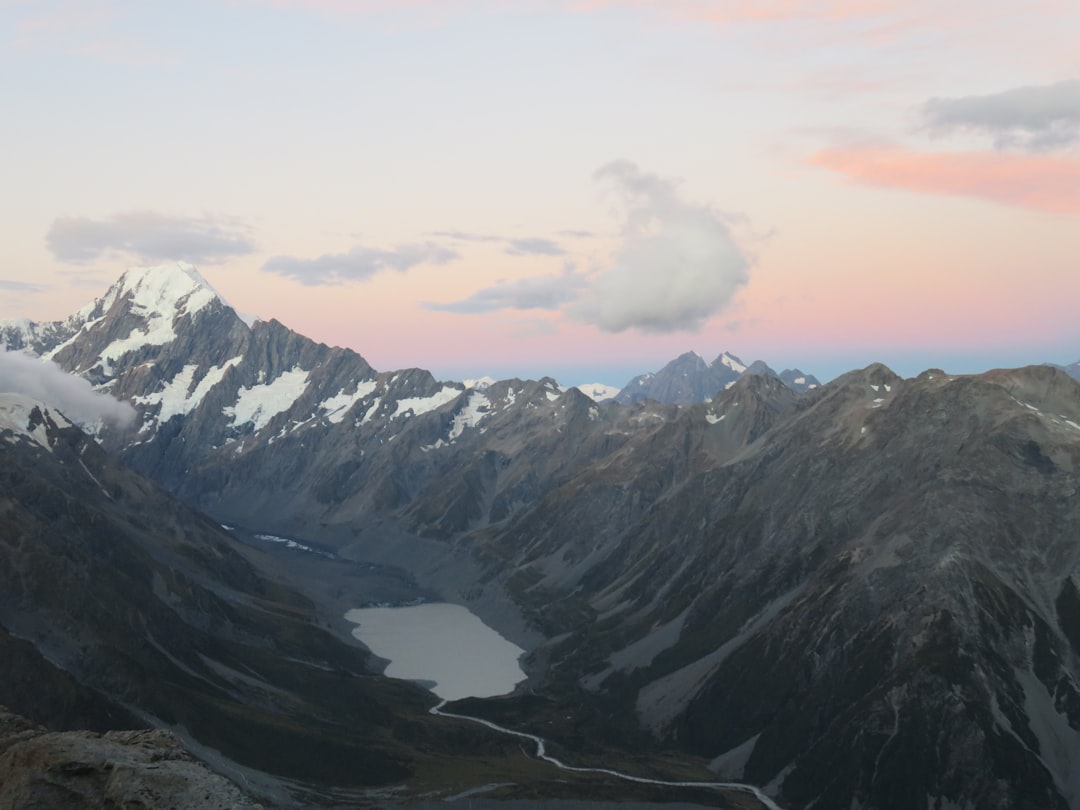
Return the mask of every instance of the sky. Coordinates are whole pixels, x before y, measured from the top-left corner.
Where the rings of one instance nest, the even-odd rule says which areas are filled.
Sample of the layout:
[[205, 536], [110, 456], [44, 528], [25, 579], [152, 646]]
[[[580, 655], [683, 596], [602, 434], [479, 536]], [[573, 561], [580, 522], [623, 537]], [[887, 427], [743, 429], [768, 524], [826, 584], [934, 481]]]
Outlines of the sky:
[[1080, 3], [1070, 0], [576, 0], [138, 0], [0, 0], [0, 222], [0, 318], [61, 319], [100, 295], [130, 266], [190, 261], [239, 312], [278, 321], [318, 341], [355, 349], [379, 370], [420, 366], [445, 379], [553, 376], [564, 384], [623, 383], [692, 349], [710, 361], [722, 352], [828, 378], [879, 361], [908, 377], [932, 367], [967, 374], [995, 367], [1080, 360]]

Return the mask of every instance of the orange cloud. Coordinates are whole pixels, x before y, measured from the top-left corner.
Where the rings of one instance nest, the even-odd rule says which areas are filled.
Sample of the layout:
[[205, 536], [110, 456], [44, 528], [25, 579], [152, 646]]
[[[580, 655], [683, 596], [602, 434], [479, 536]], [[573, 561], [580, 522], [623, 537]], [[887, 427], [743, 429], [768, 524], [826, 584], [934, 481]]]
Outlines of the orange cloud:
[[973, 197], [1041, 211], [1068, 213], [1080, 213], [1080, 159], [1062, 156], [995, 152], [916, 152], [889, 145], [823, 149], [808, 159], [811, 165], [842, 174], [859, 183], [931, 193]]

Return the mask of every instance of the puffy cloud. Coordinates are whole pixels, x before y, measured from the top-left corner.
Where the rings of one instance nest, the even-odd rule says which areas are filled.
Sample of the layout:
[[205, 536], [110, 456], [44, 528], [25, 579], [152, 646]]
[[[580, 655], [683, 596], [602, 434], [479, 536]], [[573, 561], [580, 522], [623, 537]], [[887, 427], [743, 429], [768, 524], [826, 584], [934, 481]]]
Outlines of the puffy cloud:
[[356, 246], [345, 253], [325, 254], [313, 259], [309, 259], [287, 256], [275, 256], [263, 264], [262, 270], [294, 279], [303, 284], [313, 286], [365, 280], [384, 270], [404, 272], [420, 264], [445, 264], [460, 258], [460, 254], [455, 251], [431, 242], [400, 244], [389, 250]]
[[72, 421], [85, 426], [105, 421], [120, 425], [128, 424], [135, 416], [135, 411], [131, 405], [94, 390], [87, 380], [67, 373], [50, 361], [44, 361], [21, 352], [10, 352], [0, 349], [0, 392], [21, 394], [58, 410]]
[[1021, 148], [1039, 152], [1080, 141], [1080, 78], [1046, 85], [1018, 87], [994, 94], [947, 98], [932, 98], [923, 104], [922, 113], [930, 130], [941, 133], [959, 130], [980, 132], [990, 135], [998, 148]]
[[1036, 210], [1069, 213], [1080, 212], [1080, 160], [1059, 156], [988, 152], [955, 152], [922, 153], [891, 146], [865, 146], [822, 150], [811, 157], [810, 164], [846, 175], [859, 183], [925, 192], [974, 197]]
[[728, 305], [739, 288], [747, 283], [749, 262], [734, 239], [725, 218], [708, 207], [683, 200], [672, 182], [645, 172], [629, 161], [619, 160], [600, 168], [593, 177], [611, 188], [618, 202], [617, 210], [623, 221], [622, 241], [615, 254], [614, 266], [593, 278], [585, 296], [570, 310], [575, 317], [612, 333], [634, 328], [647, 332], [666, 333], [696, 329]]
[[585, 277], [575, 271], [572, 265], [568, 265], [561, 275], [536, 276], [509, 281], [500, 281], [490, 287], [482, 289], [465, 299], [448, 303], [425, 303], [428, 309], [468, 314], [486, 313], [502, 309], [528, 310], [532, 309], [555, 310], [576, 299], [587, 283]]
[[216, 264], [235, 256], [246, 255], [254, 252], [254, 245], [236, 224], [216, 220], [208, 217], [198, 218], [170, 217], [149, 210], [115, 214], [109, 219], [96, 220], [84, 217], [65, 217], [56, 219], [47, 232], [46, 244], [58, 260], [74, 263], [90, 262], [110, 253], [124, 253], [149, 261], [186, 261], [197, 264]]

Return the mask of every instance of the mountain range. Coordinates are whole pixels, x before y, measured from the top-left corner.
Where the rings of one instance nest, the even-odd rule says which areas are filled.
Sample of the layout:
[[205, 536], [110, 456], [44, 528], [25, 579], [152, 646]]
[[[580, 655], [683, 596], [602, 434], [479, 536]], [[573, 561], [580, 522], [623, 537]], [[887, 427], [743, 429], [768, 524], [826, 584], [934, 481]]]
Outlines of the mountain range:
[[669, 363], [657, 372], [639, 375], [631, 380], [614, 398], [618, 403], [629, 404], [645, 399], [651, 399], [662, 403], [682, 404], [708, 402], [721, 391], [731, 386], [743, 375], [764, 375], [777, 378], [797, 392], [811, 391], [820, 385], [820, 380], [797, 369], [786, 369], [779, 374], [762, 361], [756, 361], [747, 366], [737, 357], [725, 351], [709, 364], [696, 352], [687, 352]]
[[[789, 807], [1080, 807], [1080, 506], [1080, 383], [1050, 365], [957, 376], [933, 369], [907, 380], [876, 364], [823, 384], [797, 370], [778, 373], [724, 353], [711, 364], [689, 353], [602, 404], [551, 379], [442, 383], [420, 369], [378, 373], [357, 353], [312, 342], [276, 321], [244, 321], [188, 266], [131, 270], [102, 298], [61, 323], [0, 325], [3, 345], [32, 352], [135, 408], [133, 422], [86, 422], [91, 439], [53, 409], [21, 397], [0, 406], [0, 460], [6, 467], [2, 622], [30, 671], [51, 673], [42, 682], [76, 711], [36, 721], [106, 729], [138, 719], [186, 727], [191, 744], [221, 752], [212, 764], [275, 776], [261, 788], [280, 798], [284, 777], [326, 787], [343, 784], [325, 750], [371, 762], [372, 782], [432, 780], [433, 762], [455, 749], [417, 688], [371, 675], [379, 665], [351, 641], [342, 614], [357, 598], [435, 596], [464, 604], [527, 649], [528, 688], [505, 698], [462, 701], [462, 711], [543, 734], [561, 749], [600, 763], [654, 757], [706, 764], [717, 777], [752, 782]], [[307, 765], [284, 764], [273, 733], [284, 728], [314, 742]], [[36, 698], [9, 678], [0, 700], [28, 715]], [[471, 729], [466, 750], [507, 753], [507, 746]], [[289, 538], [309, 551], [266, 548], [259, 535]], [[225, 705], [244, 722], [226, 734], [216, 716]], [[64, 599], [74, 595], [102, 606], [83, 615]]]

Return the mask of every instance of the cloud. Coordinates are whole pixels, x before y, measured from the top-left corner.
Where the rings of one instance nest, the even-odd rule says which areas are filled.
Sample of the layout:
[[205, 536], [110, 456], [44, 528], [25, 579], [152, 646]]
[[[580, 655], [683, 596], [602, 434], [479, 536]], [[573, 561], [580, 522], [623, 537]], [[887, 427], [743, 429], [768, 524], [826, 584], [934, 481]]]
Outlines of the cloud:
[[593, 178], [609, 187], [618, 201], [617, 212], [623, 222], [622, 241], [615, 254], [613, 266], [592, 279], [588, 292], [571, 310], [572, 315], [609, 333], [635, 329], [658, 334], [694, 330], [728, 305], [739, 288], [747, 283], [749, 262], [732, 235], [726, 218], [704, 205], [683, 201], [674, 183], [645, 172], [629, 161], [619, 160], [598, 169]]
[[460, 253], [431, 242], [420, 243], [400, 244], [389, 250], [356, 246], [345, 253], [323, 255], [313, 259], [306, 259], [288, 256], [277, 256], [270, 259], [263, 265], [262, 270], [287, 277], [309, 286], [333, 284], [365, 280], [384, 270], [404, 272], [420, 264], [446, 264], [460, 258]]
[[23, 353], [0, 350], [0, 392], [22, 394], [58, 410], [72, 421], [84, 426], [104, 421], [119, 425], [129, 424], [135, 418], [135, 410], [131, 405], [95, 391], [87, 380], [67, 373], [50, 361], [44, 361]]
[[523, 278], [513, 281], [500, 281], [490, 287], [482, 289], [465, 299], [448, 303], [425, 303], [425, 307], [432, 310], [469, 314], [486, 313], [502, 309], [530, 310], [534, 309], [555, 310], [572, 301], [576, 300], [587, 283], [586, 278], [575, 271], [573, 265], [567, 265], [562, 274]]
[[991, 152], [949, 152], [923, 153], [890, 146], [864, 146], [821, 150], [810, 158], [809, 164], [842, 174], [859, 183], [931, 193], [972, 197], [1040, 211], [1067, 213], [1080, 212], [1080, 160], [1061, 156]]
[[508, 255], [519, 256], [539, 255], [546, 256], [562, 256], [567, 253], [562, 246], [552, 239], [540, 237], [524, 238], [510, 238], [494, 235], [450, 230], [432, 232], [432, 236], [460, 241], [479, 243], [502, 243], [505, 247], [505, 251]]
[[1080, 141], [1080, 79], [1071, 79], [1047, 85], [1018, 87], [994, 94], [953, 98], [932, 98], [922, 105], [922, 114], [931, 132], [973, 131], [991, 135], [997, 148], [1018, 148], [1033, 151], [1044, 151]]
[[460, 241], [477, 242], [501, 242], [505, 241], [503, 237], [487, 234], [478, 234], [469, 232], [457, 231], [452, 230], [450, 231], [436, 231], [430, 235], [442, 238], [447, 238]]
[[173, 217], [150, 211], [136, 211], [116, 214], [107, 219], [95, 220], [84, 217], [66, 217], [55, 219], [46, 235], [46, 243], [56, 259], [71, 263], [86, 263], [112, 253], [129, 254], [148, 261], [185, 261], [197, 264], [217, 264], [235, 256], [246, 255], [254, 252], [254, 245], [236, 224], [219, 221], [209, 217], [197, 218]]
[[15, 292], [21, 292], [36, 293], [44, 291], [46, 287], [42, 285], [35, 284], [17, 281], [5, 280], [0, 279], [0, 289]]
[[509, 255], [517, 256], [528, 255], [560, 256], [565, 255], [565, 250], [553, 240], [545, 238], [520, 238], [508, 240], [506, 251]]

